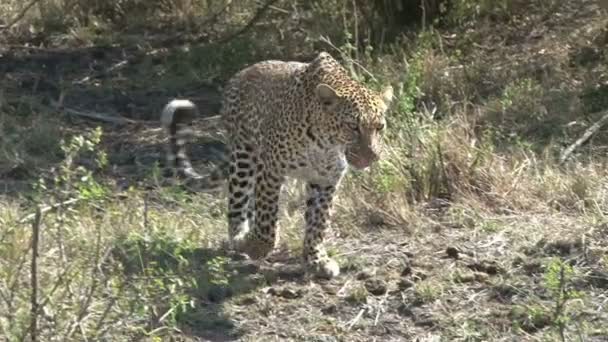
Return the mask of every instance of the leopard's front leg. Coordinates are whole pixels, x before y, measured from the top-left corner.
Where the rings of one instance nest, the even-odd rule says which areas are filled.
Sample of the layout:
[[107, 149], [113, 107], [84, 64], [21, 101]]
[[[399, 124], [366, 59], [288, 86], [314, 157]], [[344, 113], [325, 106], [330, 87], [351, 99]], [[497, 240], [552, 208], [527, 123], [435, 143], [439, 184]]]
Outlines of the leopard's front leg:
[[265, 258], [277, 245], [279, 240], [279, 235], [277, 227], [279, 202], [279, 198], [284, 179], [281, 175], [272, 168], [265, 165], [258, 165], [258, 172], [255, 183], [253, 227], [241, 241], [237, 241], [238, 249], [247, 254], [253, 259]]
[[329, 227], [332, 208], [332, 204], [337, 185], [322, 185], [311, 183], [308, 186], [309, 197], [307, 201], [307, 207], [305, 215], [306, 226], [303, 251], [305, 264], [315, 275], [324, 278], [331, 278], [339, 275], [340, 271], [338, 263], [327, 255], [324, 245], [325, 238]]

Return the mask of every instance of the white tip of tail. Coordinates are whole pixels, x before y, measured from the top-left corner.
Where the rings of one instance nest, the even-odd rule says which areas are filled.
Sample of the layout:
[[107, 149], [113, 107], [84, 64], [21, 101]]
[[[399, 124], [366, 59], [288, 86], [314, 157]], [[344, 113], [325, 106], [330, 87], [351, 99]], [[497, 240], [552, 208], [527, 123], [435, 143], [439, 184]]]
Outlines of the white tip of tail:
[[177, 109], [185, 109], [196, 110], [196, 105], [192, 101], [188, 100], [174, 99], [167, 104], [164, 108], [161, 114], [161, 118], [160, 119], [162, 126], [167, 127], [172, 124], [174, 117], [173, 119], [174, 114]]

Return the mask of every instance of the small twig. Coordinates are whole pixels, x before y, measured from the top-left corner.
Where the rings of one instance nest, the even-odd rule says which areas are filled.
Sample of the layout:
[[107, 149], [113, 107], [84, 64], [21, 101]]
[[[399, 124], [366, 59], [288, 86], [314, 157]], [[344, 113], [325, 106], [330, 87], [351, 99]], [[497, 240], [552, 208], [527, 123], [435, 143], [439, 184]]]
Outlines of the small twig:
[[73, 278], [66, 276], [72, 271], [72, 267], [68, 265], [68, 267], [64, 269], [62, 273], [57, 277], [57, 280], [51, 289], [44, 292], [44, 298], [39, 302], [38, 307], [41, 308], [45, 307], [51, 300], [56, 292], [62, 285], [69, 285]]
[[135, 121], [122, 117], [114, 116], [102, 113], [94, 112], [86, 112], [80, 111], [73, 109], [67, 108], [63, 108], [63, 111], [68, 114], [87, 118], [109, 123], [120, 125], [124, 125], [136, 122]]
[[39, 307], [37, 297], [38, 288], [37, 271], [38, 245], [42, 215], [42, 211], [40, 207], [37, 207], [35, 215], [35, 219], [32, 225], [32, 250], [31, 273], [31, 315], [30, 336], [32, 342], [36, 342], [38, 338], [37, 331], [37, 323], [38, 309]]
[[346, 287], [350, 284], [350, 280], [347, 280], [341, 288], [336, 292], [336, 296], [339, 297], [343, 297]]
[[376, 309], [376, 314], [374, 322], [374, 326], [377, 326], [381, 312], [385, 311], [384, 310], [383, 306], [386, 301], [388, 297], [388, 291], [387, 291], [380, 302], [378, 304], [377, 311]]
[[128, 60], [124, 60], [114, 64], [108, 68], [93, 75], [87, 76], [78, 81], [75, 82], [75, 84], [82, 84], [87, 82], [94, 78], [97, 78], [106, 74], [112, 73], [113, 71], [118, 70], [128, 65], [130, 61]]
[[217, 115], [210, 116], [203, 118], [195, 120], [199, 122], [203, 122], [212, 121], [221, 120], [222, 118], [221, 114], [217, 114]]
[[150, 233], [148, 216], [149, 210], [148, 197], [148, 193], [146, 193], [144, 197], [143, 219], [143, 223], [144, 229], [146, 235], [146, 239], [147, 241], [150, 237]]
[[[116, 291], [116, 295], [111, 298], [108, 302], [106, 306], [99, 317], [95, 326], [95, 331], [97, 336], [101, 337], [102, 328], [107, 318], [115, 304], [122, 294], [127, 284], [126, 282], [121, 282]], [[108, 329], [108, 324], [105, 329]]]
[[557, 295], [554, 316], [554, 321], [557, 322], [558, 330], [562, 342], [566, 341], [564, 333], [565, 327], [563, 321], [559, 319], [563, 313], [564, 307], [567, 299], [566, 295], [567, 296], [565, 288], [565, 268], [563, 263], [560, 264], [559, 279], [559, 285], [558, 289], [559, 293]]
[[[269, 6], [269, 9], [275, 10], [275, 11], [286, 14], [290, 14], [290, 12], [289, 11], [279, 7], [270, 5], [272, 6]], [[262, 2], [260, 1], [255, 1], [258, 5], [262, 5]]]
[[[72, 204], [76, 203], [82, 199], [80, 198], [73, 198], [68, 200], [48, 206], [36, 209], [38, 210], [36, 211], [40, 210], [41, 214], [45, 214], [49, 211], [57, 209], [63, 206]], [[32, 214], [27, 215], [18, 221], [21, 224], [27, 223], [29, 221], [36, 218], [37, 212]]]
[[175, 310], [175, 307], [171, 307], [159, 318], [158, 322], [161, 323]]
[[347, 326], [347, 330], [349, 330], [359, 321], [366, 309], [364, 308], [362, 309], [361, 309], [357, 315], [349, 322]]
[[101, 271], [102, 264], [104, 263], [111, 254], [113, 248], [108, 248], [101, 256], [102, 236], [101, 229], [98, 228], [95, 246], [95, 260], [90, 274], [91, 283], [89, 287], [84, 301], [82, 302], [79, 313], [67, 335], [66, 341], [70, 339], [77, 328], [81, 330], [82, 338], [86, 340], [86, 334], [84, 333], [82, 323], [90, 314], [89, 310], [94, 296], [99, 284], [98, 275]]
[[106, 77], [111, 74], [115, 71], [120, 70], [126, 67], [142, 60], [147, 56], [153, 55], [157, 55], [163, 51], [162, 49], [155, 49], [142, 53], [140, 53], [125, 59], [112, 65], [108, 68], [94, 73], [79, 80], [72, 81], [75, 84], [82, 84], [94, 79], [102, 77]]
[[41, 0], [32, 0], [22, 9], [20, 13], [13, 18], [6, 26], [0, 28], [0, 31], [8, 30], [11, 28], [20, 21], [33, 6]]
[[565, 150], [562, 154], [559, 161], [560, 164], [564, 163], [573, 151], [584, 143], [604, 125], [608, 120], [608, 111], [604, 111], [602, 117], [585, 131], [584, 134]]

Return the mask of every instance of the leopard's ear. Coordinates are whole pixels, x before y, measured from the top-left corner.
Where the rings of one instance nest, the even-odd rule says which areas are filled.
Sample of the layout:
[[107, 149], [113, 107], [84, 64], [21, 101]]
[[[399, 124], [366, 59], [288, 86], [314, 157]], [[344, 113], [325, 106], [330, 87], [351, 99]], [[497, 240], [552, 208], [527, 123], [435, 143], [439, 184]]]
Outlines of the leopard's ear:
[[392, 102], [394, 95], [393, 88], [391, 85], [387, 85], [383, 90], [381, 94], [383, 100], [386, 106], [389, 107]]
[[315, 93], [319, 99], [322, 104], [327, 107], [331, 107], [337, 103], [339, 97], [336, 91], [330, 86], [326, 84], [322, 83], [316, 86]]

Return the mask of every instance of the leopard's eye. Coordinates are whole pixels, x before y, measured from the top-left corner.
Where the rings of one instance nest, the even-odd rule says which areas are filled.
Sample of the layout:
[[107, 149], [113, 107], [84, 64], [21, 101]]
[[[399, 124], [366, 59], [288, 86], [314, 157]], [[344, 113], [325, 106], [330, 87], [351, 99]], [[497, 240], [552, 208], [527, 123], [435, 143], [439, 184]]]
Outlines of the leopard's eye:
[[379, 131], [383, 131], [385, 128], [385, 123], [381, 122], [383, 123], [381, 123], [377, 126], [377, 130]]

